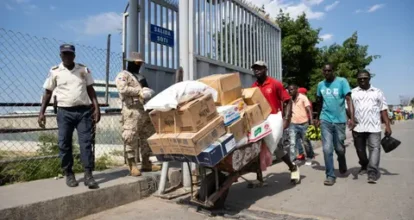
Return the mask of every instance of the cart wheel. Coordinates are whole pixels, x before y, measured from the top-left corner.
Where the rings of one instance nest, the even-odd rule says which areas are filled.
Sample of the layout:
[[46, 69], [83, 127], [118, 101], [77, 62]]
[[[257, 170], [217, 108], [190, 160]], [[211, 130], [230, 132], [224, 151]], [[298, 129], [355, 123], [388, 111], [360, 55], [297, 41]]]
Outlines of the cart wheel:
[[[213, 194], [216, 190], [215, 177], [214, 173], [209, 173], [201, 182], [201, 186], [199, 190], [198, 196], [198, 200], [204, 202], [207, 194], [207, 198]], [[213, 209], [220, 209], [224, 208], [224, 204], [228, 194], [229, 190], [228, 188], [214, 204]], [[225, 182], [226, 176], [226, 175], [220, 172], [218, 173], [219, 185], [220, 186]]]

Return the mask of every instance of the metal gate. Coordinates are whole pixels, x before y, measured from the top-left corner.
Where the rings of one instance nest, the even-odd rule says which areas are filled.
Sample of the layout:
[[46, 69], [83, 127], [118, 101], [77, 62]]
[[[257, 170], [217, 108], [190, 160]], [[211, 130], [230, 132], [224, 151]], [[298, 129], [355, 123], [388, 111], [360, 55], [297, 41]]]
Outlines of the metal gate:
[[265, 17], [254, 7], [245, 3], [245, 1], [235, 0], [195, 0], [189, 2], [189, 7], [193, 9], [193, 13], [189, 12], [189, 16], [193, 17], [189, 32], [194, 33], [193, 47], [189, 49], [194, 51], [194, 59], [190, 66], [194, 62], [194, 77], [198, 78], [215, 73], [240, 72], [243, 85], [248, 88], [254, 80], [250, 67], [255, 61], [260, 60], [265, 61], [268, 65], [269, 75], [276, 78], [281, 79], [281, 69], [280, 30], [278, 26]]
[[[184, 68], [186, 79], [197, 79], [209, 75], [219, 73], [240, 72], [243, 86], [247, 87], [251, 85], [254, 79], [250, 66], [259, 59], [267, 62], [270, 76], [281, 80], [281, 33], [279, 27], [268, 19], [254, 7], [240, 0], [180, 0], [180, 7], [177, 0], [130, 0], [128, 11], [124, 13], [123, 41], [124, 55], [128, 55], [130, 50], [136, 50], [142, 53], [146, 62], [143, 72], [152, 86], [157, 93], [174, 83], [175, 71], [183, 60], [189, 60], [188, 68]], [[179, 9], [188, 14], [179, 22]], [[181, 33], [178, 27], [182, 26]]]
[[[157, 93], [163, 90], [173, 84], [175, 80], [175, 71], [178, 67], [179, 62], [178, 57], [179, 57], [178, 50], [179, 46], [178, 35], [179, 30], [178, 23], [178, 1], [169, 0], [134, 0], [129, 2], [124, 13], [123, 26], [123, 51], [124, 57], [128, 55], [130, 51], [139, 51], [142, 55], [146, 63], [141, 70], [146, 77], [150, 85]], [[133, 11], [134, 7], [137, 10]]]

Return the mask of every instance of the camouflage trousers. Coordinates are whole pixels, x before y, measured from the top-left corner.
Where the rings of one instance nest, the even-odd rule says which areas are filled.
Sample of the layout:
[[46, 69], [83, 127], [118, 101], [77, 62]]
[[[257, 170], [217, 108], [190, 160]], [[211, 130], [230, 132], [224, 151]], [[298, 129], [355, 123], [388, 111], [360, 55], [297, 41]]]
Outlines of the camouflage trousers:
[[132, 111], [128, 110], [123, 112], [123, 127], [122, 138], [126, 147], [126, 154], [127, 158], [135, 158], [135, 152], [140, 148], [142, 158], [142, 162], [145, 163], [149, 162], [149, 157], [151, 153], [151, 150], [148, 144], [147, 139], [155, 133], [155, 129], [152, 124], [147, 113], [140, 113], [135, 110]]

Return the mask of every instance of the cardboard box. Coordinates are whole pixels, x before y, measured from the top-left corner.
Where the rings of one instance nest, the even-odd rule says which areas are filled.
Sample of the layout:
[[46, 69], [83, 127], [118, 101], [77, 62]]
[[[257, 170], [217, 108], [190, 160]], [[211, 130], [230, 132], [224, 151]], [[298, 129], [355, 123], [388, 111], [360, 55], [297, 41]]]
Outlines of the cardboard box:
[[223, 117], [225, 126], [228, 126], [241, 117], [239, 112], [237, 106], [231, 105], [227, 105], [225, 106], [221, 106], [217, 108], [217, 111], [219, 115]]
[[163, 146], [166, 146], [178, 148], [179, 147], [176, 139], [179, 134], [180, 133], [166, 133], [168, 134], [163, 134], [162, 138], [162, 142]]
[[180, 133], [177, 137], [178, 145], [182, 148], [193, 148], [188, 150], [188, 154], [185, 155], [191, 155], [196, 156], [200, 153], [212, 143], [225, 134], [226, 132], [223, 120], [221, 117], [218, 117], [198, 132], [196, 133]]
[[264, 121], [264, 120], [261, 109], [260, 108], [258, 104], [253, 104], [255, 105], [249, 105], [242, 115], [243, 115], [242, 117], [246, 118], [247, 121], [246, 126], [247, 124], [247, 129], [250, 130], [255, 126], [258, 125]]
[[147, 141], [151, 149], [153, 154], [155, 155], [160, 154], [165, 154], [165, 152], [163, 146], [163, 134], [155, 134], [153, 135], [147, 139]]
[[243, 98], [238, 98], [240, 99], [237, 99], [229, 104], [229, 105], [233, 105], [237, 106], [238, 110], [239, 111], [243, 111], [247, 108], [247, 104], [245, 103]]
[[207, 123], [211, 121], [218, 116], [215, 104], [211, 94], [205, 95], [189, 102], [181, 106], [177, 110], [173, 110], [166, 112], [155, 111], [150, 112], [150, 117], [153, 124], [157, 133], [169, 133], [192, 132], [197, 132], [204, 127]]
[[264, 122], [252, 128], [248, 135], [249, 141], [250, 142], [256, 142], [261, 139], [265, 137], [270, 134], [271, 134], [272, 131], [268, 122], [265, 120]]
[[217, 164], [229, 153], [236, 147], [236, 142], [233, 135], [231, 134], [226, 134], [218, 139], [218, 141], [214, 142], [197, 156], [197, 160], [199, 164], [210, 167], [214, 167]]
[[267, 100], [264, 96], [259, 88], [255, 87], [253, 88], [249, 88], [243, 89], [242, 94], [244, 101], [249, 105], [259, 104], [260, 107], [262, 112], [263, 118], [265, 119], [269, 116], [272, 111], [272, 110]]
[[180, 127], [180, 132], [197, 132], [205, 126], [209, 122], [218, 116], [217, 110], [213, 99], [211, 94], [205, 95], [201, 97], [187, 103], [179, 108], [177, 112], [177, 120]]
[[245, 137], [247, 137], [248, 131], [248, 130], [246, 127], [246, 118], [240, 118], [240, 119], [236, 121], [232, 124], [227, 127], [226, 126], [227, 133], [233, 134], [236, 141], [237, 142], [238, 142]]
[[233, 151], [236, 147], [236, 141], [233, 134], [226, 134], [224, 135], [218, 139], [218, 141], [213, 144], [218, 144], [222, 147], [223, 155], [225, 156]]
[[174, 110], [163, 112], [155, 110], [154, 110], [149, 113], [151, 120], [152, 123], [157, 133], [161, 134], [162, 133], [177, 133], [181, 132], [180, 127], [177, 123], [176, 118], [177, 118], [176, 111]]
[[179, 147], [177, 143], [176, 139], [179, 134], [173, 133], [167, 133], [169, 134], [164, 134], [162, 137], [162, 143], [164, 151], [167, 154], [182, 154], [182, 151]]
[[220, 161], [224, 158], [224, 156], [220, 145], [211, 145], [204, 150], [197, 156], [198, 163], [205, 166], [212, 167], [214, 166]]
[[161, 154], [182, 154], [181, 148], [176, 144], [173, 144], [175, 139], [178, 135], [173, 133], [169, 134], [157, 134], [157, 133], [148, 138], [147, 140], [150, 147], [154, 155]]
[[218, 94], [218, 96], [216, 104], [221, 105], [226, 105], [242, 97], [241, 88], [241, 83], [239, 73], [230, 73], [228, 74], [218, 74], [207, 76], [198, 80], [199, 81], [210, 86], [211, 87], [217, 90]]

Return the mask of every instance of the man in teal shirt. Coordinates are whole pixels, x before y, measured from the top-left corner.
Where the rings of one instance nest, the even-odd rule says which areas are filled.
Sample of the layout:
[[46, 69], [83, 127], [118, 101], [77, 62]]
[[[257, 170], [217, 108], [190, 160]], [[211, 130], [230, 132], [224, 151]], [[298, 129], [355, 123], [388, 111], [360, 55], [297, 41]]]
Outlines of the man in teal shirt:
[[[317, 111], [319, 120], [315, 120], [315, 126], [321, 126], [322, 140], [323, 149], [326, 171], [326, 179], [323, 184], [330, 186], [335, 184], [336, 177], [334, 171], [333, 151], [335, 151], [338, 157], [339, 168], [340, 174], [345, 174], [347, 171], [347, 167], [345, 153], [345, 146], [344, 142], [346, 138], [345, 132], [347, 119], [345, 105], [345, 100], [346, 100], [350, 116], [353, 117], [353, 113], [354, 109], [351, 98], [351, 89], [348, 82], [345, 78], [335, 76], [332, 64], [328, 64], [323, 67], [323, 74], [326, 80], [319, 82], [317, 89], [317, 102], [318, 106]], [[349, 123], [349, 128], [352, 130], [355, 126], [354, 119], [350, 118]]]

